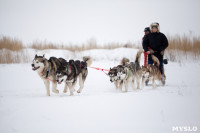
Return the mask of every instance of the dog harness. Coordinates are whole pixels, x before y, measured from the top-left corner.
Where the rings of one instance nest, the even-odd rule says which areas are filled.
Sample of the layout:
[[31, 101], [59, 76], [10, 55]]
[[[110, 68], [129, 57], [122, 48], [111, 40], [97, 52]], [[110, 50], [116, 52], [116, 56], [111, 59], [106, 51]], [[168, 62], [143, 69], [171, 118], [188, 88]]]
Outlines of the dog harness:
[[[51, 80], [49, 77], [48, 79], [49, 71], [49, 66], [45, 77], [44, 78], [49, 80], [53, 82], [56, 82], [56, 80]], [[43, 74], [42, 77], [44, 74], [44, 69], [42, 73]]]
[[46, 74], [46, 77], [44, 78], [47, 78], [49, 74], [49, 66]]
[[[49, 67], [48, 67], [45, 78], [48, 78], [49, 72]], [[43, 69], [42, 73], [44, 76], [44, 70], [46, 69]]]
[[128, 71], [128, 75], [126, 79], [127, 81], [130, 76], [130, 72], [131, 72], [129, 68]]
[[135, 71], [136, 73], [136, 63], [134, 66]]

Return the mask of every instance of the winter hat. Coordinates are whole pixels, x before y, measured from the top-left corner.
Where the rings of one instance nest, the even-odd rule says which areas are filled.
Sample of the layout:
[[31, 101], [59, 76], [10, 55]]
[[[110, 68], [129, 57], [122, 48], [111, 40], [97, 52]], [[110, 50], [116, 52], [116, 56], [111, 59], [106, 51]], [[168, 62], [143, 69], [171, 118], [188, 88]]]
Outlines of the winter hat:
[[159, 30], [156, 32], [160, 32], [160, 28], [159, 23], [155, 22], [151, 24], [150, 27], [151, 33], [154, 26], [155, 27]]
[[150, 33], [150, 28], [148, 27], [147, 26], [144, 30], [144, 32], [149, 31]]

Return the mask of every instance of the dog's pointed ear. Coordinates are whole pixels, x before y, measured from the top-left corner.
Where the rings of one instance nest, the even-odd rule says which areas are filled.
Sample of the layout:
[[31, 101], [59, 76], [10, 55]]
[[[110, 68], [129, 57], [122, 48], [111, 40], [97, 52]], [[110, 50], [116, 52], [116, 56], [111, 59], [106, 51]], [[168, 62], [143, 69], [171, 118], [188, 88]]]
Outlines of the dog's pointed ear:
[[35, 58], [37, 58], [37, 54], [35, 54]]
[[43, 54], [43, 59], [45, 56], [45, 54]]

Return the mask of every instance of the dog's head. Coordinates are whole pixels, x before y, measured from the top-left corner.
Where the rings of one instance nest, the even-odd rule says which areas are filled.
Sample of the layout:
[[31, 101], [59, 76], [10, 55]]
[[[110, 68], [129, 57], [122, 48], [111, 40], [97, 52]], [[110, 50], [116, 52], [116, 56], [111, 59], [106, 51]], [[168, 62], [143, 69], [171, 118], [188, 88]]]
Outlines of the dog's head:
[[44, 69], [45, 65], [45, 62], [46, 60], [43, 54], [43, 56], [37, 56], [37, 54], [36, 54], [31, 65], [32, 67], [33, 72], [34, 71], [38, 70], [36, 71]]
[[127, 73], [126, 72], [128, 68], [127, 67], [123, 67], [119, 66], [117, 72], [117, 74], [118, 80], [122, 80], [126, 77]]
[[118, 79], [117, 74], [117, 70], [114, 66], [114, 68], [110, 68], [110, 70], [108, 74], [109, 78], [110, 76], [110, 81], [113, 82], [117, 80]]
[[58, 84], [60, 84], [64, 81], [65, 83], [68, 77], [67, 73], [63, 70], [58, 69], [56, 73], [56, 80]]
[[142, 66], [142, 70], [141, 68], [142, 72], [143, 77], [148, 77], [149, 76], [151, 67], [148, 65], [144, 66]]

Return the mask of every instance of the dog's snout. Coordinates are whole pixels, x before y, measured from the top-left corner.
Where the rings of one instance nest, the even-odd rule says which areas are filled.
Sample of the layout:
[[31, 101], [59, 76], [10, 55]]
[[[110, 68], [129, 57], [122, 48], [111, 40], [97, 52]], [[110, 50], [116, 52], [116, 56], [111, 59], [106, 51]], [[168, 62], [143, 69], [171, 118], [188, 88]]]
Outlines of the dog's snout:
[[32, 67], [34, 67], [34, 64], [31, 64]]

